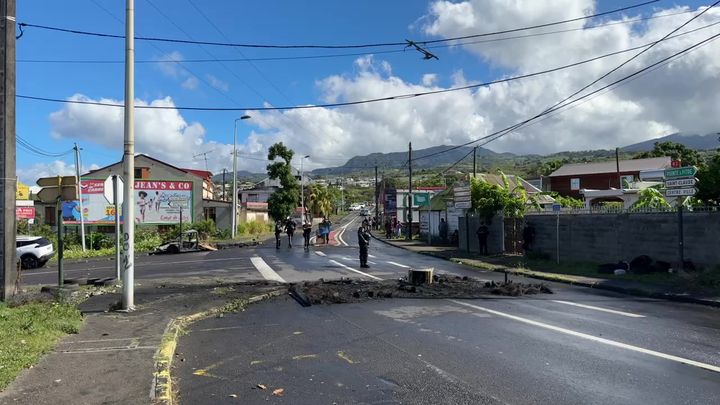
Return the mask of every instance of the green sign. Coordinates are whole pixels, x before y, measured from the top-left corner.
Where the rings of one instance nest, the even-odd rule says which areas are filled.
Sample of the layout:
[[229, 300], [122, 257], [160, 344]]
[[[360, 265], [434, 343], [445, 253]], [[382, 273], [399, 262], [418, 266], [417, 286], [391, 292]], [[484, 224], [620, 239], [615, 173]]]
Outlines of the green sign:
[[418, 206], [429, 206], [430, 204], [430, 197], [429, 193], [416, 193], [418, 194], [413, 194], [413, 205]]
[[693, 166], [688, 166], [686, 167], [667, 169], [664, 172], [664, 178], [675, 178], [690, 177], [694, 177], [697, 172], [697, 168]]

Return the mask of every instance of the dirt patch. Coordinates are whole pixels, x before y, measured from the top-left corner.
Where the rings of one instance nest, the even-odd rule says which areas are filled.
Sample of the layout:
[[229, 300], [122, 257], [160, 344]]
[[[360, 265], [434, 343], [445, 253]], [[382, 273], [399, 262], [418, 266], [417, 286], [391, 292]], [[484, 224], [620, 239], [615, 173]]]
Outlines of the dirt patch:
[[290, 293], [302, 304], [310, 305], [317, 304], [328, 304], [362, 302], [370, 300], [390, 298], [445, 298], [468, 299], [487, 297], [495, 295], [510, 296], [530, 295], [543, 293], [552, 294], [552, 290], [544, 284], [502, 283], [489, 282], [467, 277], [440, 274], [433, 276], [433, 284], [414, 285], [403, 279], [394, 280], [371, 281], [354, 279], [322, 280], [306, 282], [290, 285]]

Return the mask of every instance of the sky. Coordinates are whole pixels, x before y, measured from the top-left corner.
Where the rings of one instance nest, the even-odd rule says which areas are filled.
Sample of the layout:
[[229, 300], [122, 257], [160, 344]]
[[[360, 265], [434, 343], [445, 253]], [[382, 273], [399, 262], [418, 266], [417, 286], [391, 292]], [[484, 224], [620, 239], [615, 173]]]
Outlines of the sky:
[[[538, 72], [657, 41], [704, 9], [708, 3], [695, 0], [660, 1], [620, 13], [550, 27], [423, 46], [439, 59], [424, 60], [420, 52], [400, 46], [352, 49], [294, 49], [244, 48], [136, 40], [135, 103], [166, 109], [136, 109], [136, 153], [145, 153], [176, 166], [221, 172], [232, 167], [233, 134], [237, 117], [247, 114], [252, 118], [237, 122], [238, 169], [264, 173], [268, 146], [281, 141], [296, 152], [295, 167], [300, 167], [300, 156], [311, 155], [303, 162], [306, 169], [341, 165], [353, 156], [406, 150], [410, 141], [414, 149], [471, 142], [536, 115], [602, 76], [641, 50], [627, 52], [547, 74], [485, 86], [418, 97], [333, 108], [257, 111], [258, 107], [318, 105], [448, 89]], [[594, 14], [642, 2], [611, 0], [593, 0], [339, 1], [335, 0], [258, 2], [225, 0], [135, 0], [135, 36], [214, 42], [277, 45], [338, 45], [436, 40], [531, 26]], [[720, 131], [717, 119], [720, 102], [720, 39], [611, 89], [588, 98], [483, 146], [497, 152], [544, 154], [567, 150], [608, 149], [678, 132], [706, 134]], [[27, 27], [17, 42], [17, 95], [122, 104], [124, 96], [124, 39], [72, 34]], [[17, 99], [17, 136], [46, 154], [17, 149], [18, 177], [29, 185], [39, 177], [74, 173], [74, 155], [63, 154], [79, 143], [84, 171], [114, 163], [123, 155], [123, 108]], [[18, 1], [17, 22], [124, 36], [124, 1], [114, 0]], [[595, 90], [720, 32], [720, 5], [677, 32], [691, 32], [662, 42], [591, 88]], [[236, 111], [191, 111], [177, 107], [232, 108]]]

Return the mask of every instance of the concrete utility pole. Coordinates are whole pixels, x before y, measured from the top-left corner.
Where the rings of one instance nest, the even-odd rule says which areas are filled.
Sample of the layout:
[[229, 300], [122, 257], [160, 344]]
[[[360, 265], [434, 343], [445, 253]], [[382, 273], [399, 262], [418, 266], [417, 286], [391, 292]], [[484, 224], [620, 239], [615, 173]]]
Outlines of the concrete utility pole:
[[475, 178], [477, 175], [476, 155], [477, 151], [477, 146], [475, 146], [473, 152], [473, 177]]
[[80, 149], [77, 143], [74, 144], [75, 156], [75, 160], [77, 191], [79, 201], [80, 209], [80, 224], [82, 248], [83, 252], [86, 251], [85, 231], [83, 202], [81, 182], [81, 164], [80, 153]]
[[225, 178], [226, 173], [226, 169], [224, 168], [223, 167], [222, 182], [222, 200], [225, 201], [226, 201], [226, 192], [225, 187], [226, 189], [226, 176]]
[[413, 201], [412, 194], [412, 145], [410, 141], [409, 143], [408, 165], [409, 169], [409, 178], [408, 201], [408, 211], [407, 209], [408, 216], [408, 220], [407, 239], [412, 241], [412, 205]]
[[123, 246], [123, 286], [122, 309], [128, 311], [134, 310], [134, 223], [135, 216], [134, 197], [135, 166], [134, 161], [134, 0], [126, 0], [126, 33], [125, 78], [124, 137], [123, 175], [124, 179], [124, 204], [123, 209], [124, 223]]
[[0, 0], [0, 30], [2, 34], [0, 40], [0, 196], [0, 300], [5, 301], [13, 295], [17, 275], [15, 236], [16, 232], [16, 216], [15, 212], [17, 180], [16, 175], [16, 143], [15, 120], [15, 84], [16, 80], [15, 67], [16, 0]]
[[380, 221], [379, 214], [379, 194], [378, 173], [378, 167], [376, 163], [375, 168], [375, 215], [376, 221]]
[[251, 118], [249, 115], [244, 115], [239, 118], [236, 118], [234, 122], [233, 149], [233, 184], [232, 191], [233, 189], [232, 204], [233, 204], [232, 208], [231, 235], [232, 239], [236, 238], [237, 226], [237, 157], [237, 125], [239, 121]]
[[304, 168], [303, 164], [305, 159], [311, 157], [308, 155], [306, 155], [301, 158], [301, 213], [301, 220], [304, 225], [305, 219], [305, 214], [304, 193]]

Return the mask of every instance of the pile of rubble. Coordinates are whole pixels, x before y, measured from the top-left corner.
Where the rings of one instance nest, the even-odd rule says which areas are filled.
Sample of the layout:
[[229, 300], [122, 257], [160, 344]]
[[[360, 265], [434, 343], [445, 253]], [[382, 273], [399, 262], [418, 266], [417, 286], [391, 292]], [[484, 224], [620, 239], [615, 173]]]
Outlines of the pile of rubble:
[[472, 278], [443, 274], [433, 275], [433, 283], [417, 285], [410, 283], [405, 279], [373, 281], [344, 278], [333, 280], [308, 281], [291, 285], [289, 292], [301, 305], [348, 303], [388, 298], [441, 298], [472, 299], [486, 297], [493, 295], [514, 296], [537, 294], [543, 293], [550, 294], [554, 293], [544, 284], [527, 284], [510, 282], [504, 283], [489, 282]]

